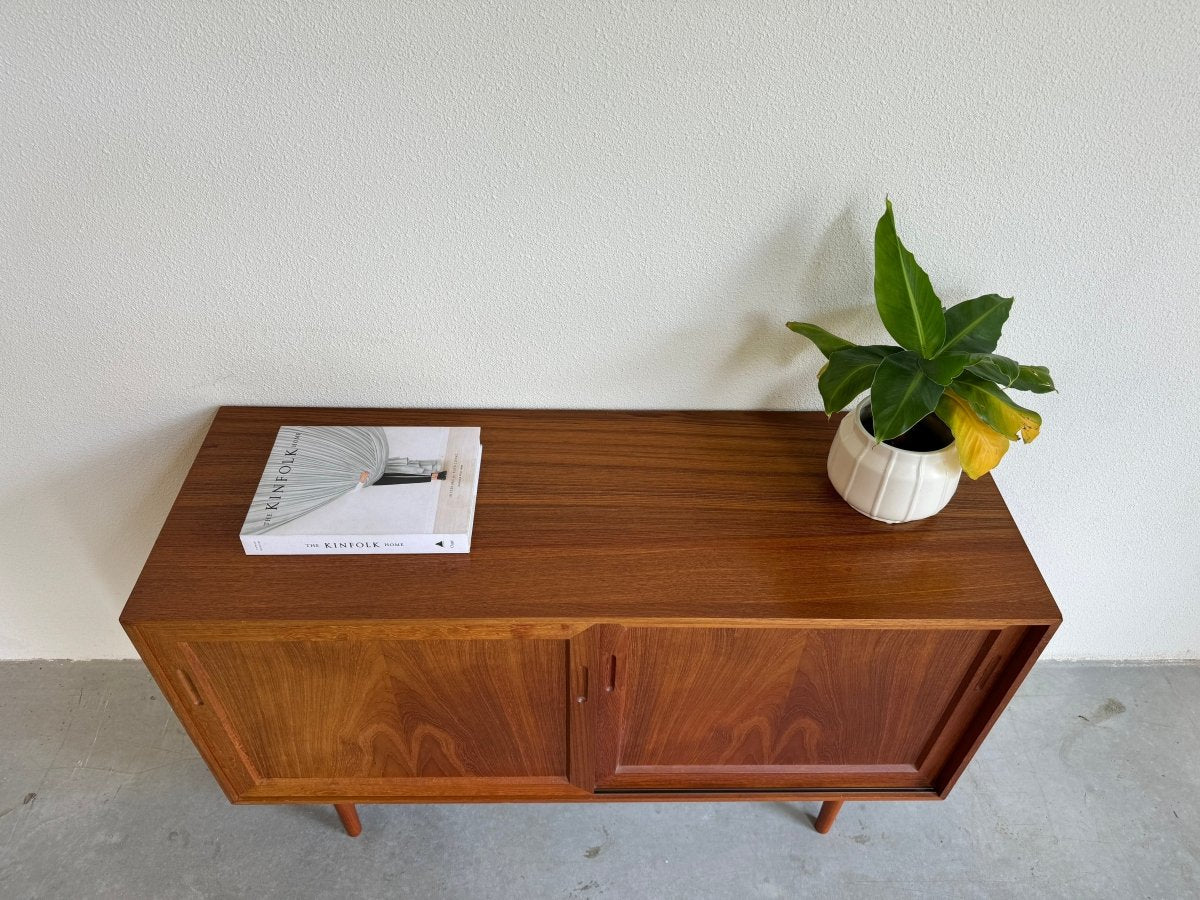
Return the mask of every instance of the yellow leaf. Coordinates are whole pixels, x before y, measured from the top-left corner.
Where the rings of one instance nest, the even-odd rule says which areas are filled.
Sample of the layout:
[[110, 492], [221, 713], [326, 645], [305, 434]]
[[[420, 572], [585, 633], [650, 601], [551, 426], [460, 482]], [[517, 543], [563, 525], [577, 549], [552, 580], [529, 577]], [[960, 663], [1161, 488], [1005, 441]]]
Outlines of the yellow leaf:
[[967, 380], [963, 379], [955, 382], [952, 390], [985, 422], [1010, 440], [1022, 439], [1026, 443], [1031, 443], [1039, 434], [1041, 422], [1040, 414], [1016, 404], [996, 385], [981, 379]]
[[1015, 440], [1019, 436], [1024, 443], [1031, 443], [1039, 434], [1041, 422], [1040, 417], [1031, 411], [991, 396], [989, 400], [989, 411], [994, 419], [1003, 426], [1005, 434]]
[[1036, 438], [1040, 432], [1040, 421], [1036, 422], [1032, 419], [1026, 419], [1024, 424], [1021, 429], [1021, 433], [1022, 441], [1027, 444], [1032, 442]]
[[1009, 448], [1009, 440], [982, 420], [966, 402], [949, 390], [944, 393], [937, 406], [936, 413], [949, 427], [954, 435], [959, 460], [963, 470], [973, 480], [995, 468]]

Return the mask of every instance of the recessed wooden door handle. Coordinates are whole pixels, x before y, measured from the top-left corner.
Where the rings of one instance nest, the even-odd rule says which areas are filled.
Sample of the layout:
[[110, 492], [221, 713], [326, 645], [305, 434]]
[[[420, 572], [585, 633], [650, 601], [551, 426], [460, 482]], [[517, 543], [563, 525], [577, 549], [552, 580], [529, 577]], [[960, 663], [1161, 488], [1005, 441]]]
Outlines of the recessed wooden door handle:
[[608, 693], [614, 691], [616, 686], [617, 670], [617, 658], [615, 654], [610, 656], [608, 667], [605, 689]]
[[181, 669], [177, 669], [177, 673], [179, 680], [183, 687], [184, 691], [188, 696], [194, 706], [203, 706], [203, 701], [192, 680], [185, 670]]
[[992, 658], [985, 666], [975, 688], [981, 691], [987, 688], [997, 673], [1004, 657], [997, 655]]
[[579, 670], [577, 694], [576, 699], [577, 703], [584, 703], [588, 698], [588, 670], [586, 666]]

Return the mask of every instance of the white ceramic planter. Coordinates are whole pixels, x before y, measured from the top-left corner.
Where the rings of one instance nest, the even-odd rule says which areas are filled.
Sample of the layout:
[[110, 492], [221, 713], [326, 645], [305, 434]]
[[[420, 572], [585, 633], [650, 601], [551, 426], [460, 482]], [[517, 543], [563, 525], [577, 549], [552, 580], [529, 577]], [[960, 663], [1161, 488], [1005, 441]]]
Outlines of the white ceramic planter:
[[837, 431], [828, 456], [827, 470], [833, 486], [852, 508], [873, 519], [890, 524], [912, 521], [932, 516], [946, 506], [956, 490], [961, 472], [954, 443], [937, 451], [922, 452], [900, 449], [884, 443], [876, 443], [874, 437], [863, 424], [862, 417], [870, 408], [869, 399], [864, 399], [853, 411], [844, 417]]

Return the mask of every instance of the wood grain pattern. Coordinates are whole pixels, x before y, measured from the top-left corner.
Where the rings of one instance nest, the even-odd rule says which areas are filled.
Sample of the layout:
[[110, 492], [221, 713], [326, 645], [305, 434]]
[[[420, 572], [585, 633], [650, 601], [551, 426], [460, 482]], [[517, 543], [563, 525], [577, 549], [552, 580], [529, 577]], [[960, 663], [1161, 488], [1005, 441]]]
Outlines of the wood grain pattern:
[[[833, 492], [823, 468], [835, 425], [816, 413], [754, 412], [611, 412], [304, 409], [224, 407], [219, 411], [125, 609], [122, 622], [213, 621], [462, 621], [524, 623], [544, 621], [747, 622], [835, 621], [1056, 622], [1058, 612], [991, 478], [964, 482], [946, 511], [931, 519], [899, 526], [878, 524], [854, 512]], [[285, 424], [480, 424], [484, 455], [471, 554], [450, 556], [274, 557], [246, 557], [237, 535], [277, 428]]]
[[498, 779], [540, 776], [566, 782], [566, 643], [549, 641], [299, 641], [253, 642], [196, 640], [185, 644], [186, 668], [208, 705], [218, 709], [224, 731], [244, 749], [252, 779], [391, 779], [403, 781], [453, 778]]
[[733, 787], [931, 787], [935, 772], [924, 769], [929, 744], [989, 638], [988, 632], [960, 630], [908, 630], [698, 629], [630, 628], [620, 660], [623, 680], [617, 701], [620, 706], [619, 745], [612, 768], [597, 775], [598, 789], [672, 789]]

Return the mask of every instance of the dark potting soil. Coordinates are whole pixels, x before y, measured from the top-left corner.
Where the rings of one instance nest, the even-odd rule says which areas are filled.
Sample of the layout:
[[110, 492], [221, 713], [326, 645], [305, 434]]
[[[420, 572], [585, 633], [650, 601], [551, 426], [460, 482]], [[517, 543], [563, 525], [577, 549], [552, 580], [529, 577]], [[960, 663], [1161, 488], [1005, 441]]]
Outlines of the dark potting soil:
[[[931, 413], [906, 432], [898, 437], [884, 441], [888, 445], [901, 449], [918, 452], [931, 452], [943, 449], [952, 443], [953, 436], [949, 429], [936, 415]], [[868, 432], [873, 435], [873, 418], [868, 410], [862, 414], [862, 423]]]

